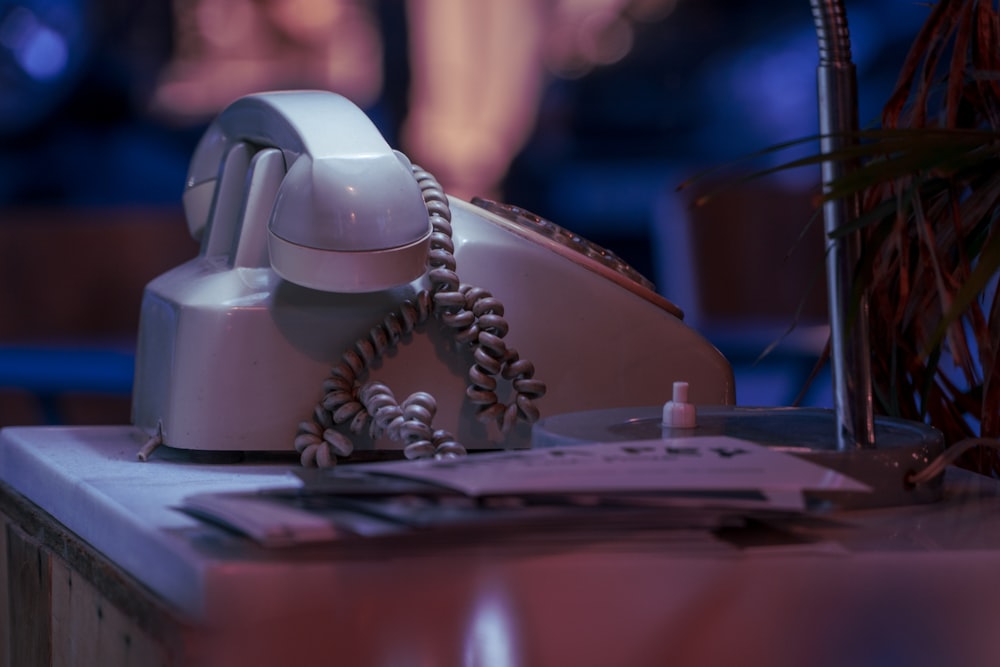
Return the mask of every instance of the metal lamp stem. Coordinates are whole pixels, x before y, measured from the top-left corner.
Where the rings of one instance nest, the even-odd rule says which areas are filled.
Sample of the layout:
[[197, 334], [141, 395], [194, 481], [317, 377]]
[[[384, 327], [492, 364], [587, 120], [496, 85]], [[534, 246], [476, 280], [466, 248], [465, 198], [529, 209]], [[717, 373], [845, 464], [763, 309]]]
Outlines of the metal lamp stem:
[[[826, 269], [831, 337], [831, 356], [834, 408], [838, 422], [837, 444], [839, 451], [875, 447], [867, 293], [857, 282], [855, 273], [861, 253], [862, 239], [860, 231], [838, 236], [840, 230], [860, 216], [860, 200], [858, 196], [827, 201], [823, 209], [825, 231], [827, 238]], [[817, 73], [821, 149], [824, 155], [853, 144], [859, 127], [856, 72], [852, 59], [845, 9], [842, 0], [810, 0], [820, 49]], [[822, 163], [823, 194], [830, 192], [832, 182], [853, 167], [841, 161], [829, 159]]]

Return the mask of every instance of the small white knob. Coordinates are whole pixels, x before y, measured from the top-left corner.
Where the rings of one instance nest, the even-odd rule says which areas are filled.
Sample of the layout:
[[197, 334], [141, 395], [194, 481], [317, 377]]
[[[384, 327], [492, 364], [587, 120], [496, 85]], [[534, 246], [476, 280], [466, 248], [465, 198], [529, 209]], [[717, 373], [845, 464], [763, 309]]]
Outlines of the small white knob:
[[662, 420], [663, 426], [674, 428], [694, 428], [696, 424], [696, 413], [695, 406], [687, 402], [688, 396], [688, 382], [673, 382], [673, 391], [672, 400], [664, 404], [662, 414]]

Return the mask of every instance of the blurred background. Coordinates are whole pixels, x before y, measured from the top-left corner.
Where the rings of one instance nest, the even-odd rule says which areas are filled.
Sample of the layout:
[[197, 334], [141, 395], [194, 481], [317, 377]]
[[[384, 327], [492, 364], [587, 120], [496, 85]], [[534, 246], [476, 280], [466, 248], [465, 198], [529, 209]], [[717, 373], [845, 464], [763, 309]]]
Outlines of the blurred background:
[[[816, 150], [810, 142], [698, 180], [694, 187], [677, 191], [686, 179], [769, 146], [816, 133], [816, 34], [807, 0], [265, 0], [0, 0], [0, 424], [127, 423], [139, 302], [146, 281], [197, 254], [197, 244], [188, 237], [179, 202], [191, 152], [209, 121], [236, 97], [268, 89], [319, 88], [342, 93], [364, 109], [393, 145], [436, 174], [450, 194], [466, 199], [478, 195], [522, 206], [611, 249], [650, 278], [733, 363], [737, 373], [737, 401], [744, 405], [830, 405], [828, 374], [806, 383], [826, 340], [821, 223], [813, 224], [819, 176], [816, 169], [798, 169], [727, 189], [704, 206], [694, 206], [695, 197], [738, 171], [776, 164]], [[912, 0], [858, 0], [847, 5], [860, 89], [861, 122], [874, 123], [927, 8]]]

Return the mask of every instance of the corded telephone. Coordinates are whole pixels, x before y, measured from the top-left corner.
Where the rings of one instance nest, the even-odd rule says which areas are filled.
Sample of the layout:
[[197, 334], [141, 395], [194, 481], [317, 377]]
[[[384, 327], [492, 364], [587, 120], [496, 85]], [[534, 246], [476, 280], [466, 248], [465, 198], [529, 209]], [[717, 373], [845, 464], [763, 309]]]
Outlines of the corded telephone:
[[717, 350], [682, 322], [682, 313], [613, 253], [522, 209], [485, 200], [462, 201], [446, 196], [435, 179], [392, 149], [364, 113], [343, 97], [324, 91], [283, 91], [242, 97], [224, 110], [206, 132], [193, 154], [183, 199], [189, 230], [201, 242], [200, 255], [149, 282], [141, 305], [132, 419], [154, 444], [189, 450], [276, 451], [298, 449], [305, 464], [329, 465], [339, 456], [390, 451], [411, 457], [460, 455], [464, 450], [530, 446], [530, 423], [541, 414], [664, 403], [675, 380], [689, 381], [692, 403], [733, 404], [732, 368]]

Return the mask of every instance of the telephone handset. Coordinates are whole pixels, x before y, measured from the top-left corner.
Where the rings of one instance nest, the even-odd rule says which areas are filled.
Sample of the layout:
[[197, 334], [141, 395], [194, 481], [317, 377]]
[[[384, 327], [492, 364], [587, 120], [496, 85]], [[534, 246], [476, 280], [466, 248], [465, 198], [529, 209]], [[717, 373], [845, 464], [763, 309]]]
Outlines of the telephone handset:
[[732, 404], [734, 396], [731, 367], [715, 349], [681, 321], [681, 312], [617, 257], [558, 226], [515, 207], [479, 200], [469, 203], [446, 196], [434, 178], [391, 149], [364, 113], [346, 99], [326, 91], [291, 91], [248, 96], [223, 111], [195, 149], [183, 199], [189, 230], [202, 243], [198, 257], [151, 281], [144, 294], [140, 322], [132, 421], [155, 442], [182, 449], [283, 451], [294, 445], [306, 463], [327, 464], [353, 452], [398, 450], [408, 456], [455, 455], [466, 449], [529, 446], [531, 422], [540, 415], [600, 408], [663, 403], [674, 380], [688, 380], [693, 403]]
[[[424, 273], [431, 229], [421, 195], [405, 157], [391, 150], [373, 124], [343, 97], [311, 91], [251, 96], [236, 101], [219, 116], [201, 140], [192, 159], [183, 200], [190, 231], [197, 238], [205, 234], [205, 255], [228, 254], [233, 241], [239, 242], [241, 222], [256, 204], [268, 218], [267, 246], [271, 266], [286, 279], [311, 288], [339, 292], [373, 291], [409, 282]], [[261, 200], [242, 200], [243, 190]]]

